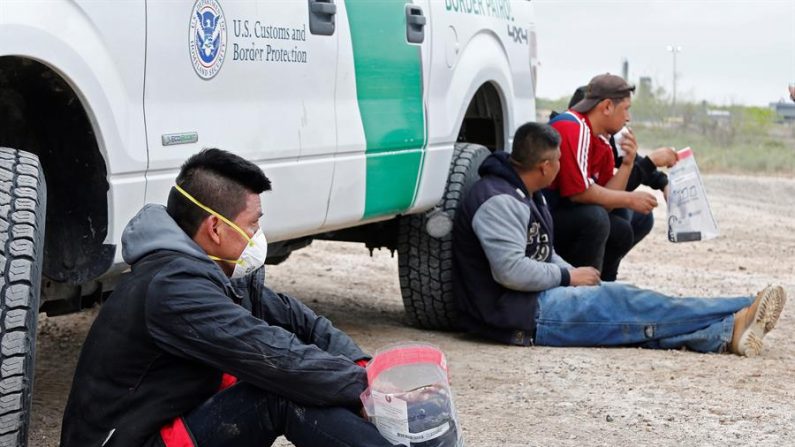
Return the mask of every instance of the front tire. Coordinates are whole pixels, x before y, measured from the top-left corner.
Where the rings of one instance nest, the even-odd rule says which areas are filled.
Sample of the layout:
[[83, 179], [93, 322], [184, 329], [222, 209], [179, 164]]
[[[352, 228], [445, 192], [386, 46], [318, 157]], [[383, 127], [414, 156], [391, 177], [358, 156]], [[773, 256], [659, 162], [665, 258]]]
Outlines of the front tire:
[[[452, 232], [448, 231], [441, 237], [430, 236], [426, 229], [428, 216], [424, 213], [402, 217], [399, 224], [398, 257], [401, 292], [408, 319], [412, 325], [426, 329], [455, 330], [458, 312], [453, 293], [453, 247]], [[481, 163], [490, 153], [488, 149], [480, 145], [463, 143], [455, 146], [444, 195], [436, 207], [452, 221], [457, 208], [466, 193], [479, 178], [477, 171]]]
[[43, 171], [37, 157], [26, 152], [7, 148], [0, 148], [0, 273], [0, 378], [0, 447], [23, 447], [27, 445], [35, 362], [35, 343], [41, 281], [46, 211], [46, 187]]

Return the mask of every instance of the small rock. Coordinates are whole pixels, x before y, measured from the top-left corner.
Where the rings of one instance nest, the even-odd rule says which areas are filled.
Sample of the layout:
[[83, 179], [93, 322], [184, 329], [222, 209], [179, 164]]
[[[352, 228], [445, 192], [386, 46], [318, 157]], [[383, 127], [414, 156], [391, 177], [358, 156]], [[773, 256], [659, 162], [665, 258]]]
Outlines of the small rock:
[[607, 422], [613, 422], [614, 420], [614, 418], [610, 415], [608, 414], [605, 419], [606, 419]]

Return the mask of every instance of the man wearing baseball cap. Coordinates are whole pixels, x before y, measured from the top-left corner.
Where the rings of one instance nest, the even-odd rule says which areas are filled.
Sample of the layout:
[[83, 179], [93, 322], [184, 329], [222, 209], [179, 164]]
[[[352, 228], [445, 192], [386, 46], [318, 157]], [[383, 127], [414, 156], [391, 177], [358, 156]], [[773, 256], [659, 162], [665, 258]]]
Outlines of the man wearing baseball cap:
[[633, 245], [632, 229], [627, 220], [610, 211], [625, 208], [647, 215], [658, 204], [653, 194], [642, 191], [625, 191], [633, 167], [637, 150], [637, 143], [633, 133], [627, 128], [620, 144], [625, 154], [617, 171], [609, 138], [620, 131], [630, 119], [631, 94], [636, 88], [620, 77], [608, 73], [596, 76], [587, 85], [584, 98], [566, 112], [554, 117], [549, 123], [561, 134], [561, 166], [559, 174], [545, 193], [551, 209], [555, 228], [555, 249], [562, 257], [575, 266], [591, 266], [600, 271], [602, 280], [611, 281], [616, 279], [619, 263]]

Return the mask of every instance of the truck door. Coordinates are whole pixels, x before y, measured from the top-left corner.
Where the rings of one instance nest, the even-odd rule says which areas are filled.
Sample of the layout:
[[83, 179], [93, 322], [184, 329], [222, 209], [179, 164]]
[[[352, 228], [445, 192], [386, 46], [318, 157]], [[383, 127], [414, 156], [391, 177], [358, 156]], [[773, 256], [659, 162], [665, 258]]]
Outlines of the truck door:
[[337, 0], [340, 49], [337, 77], [338, 152], [334, 182], [327, 221], [328, 226], [346, 225], [363, 219], [367, 220], [396, 214], [409, 209], [414, 201], [426, 145], [425, 89], [430, 43], [426, 1], [380, 0], [376, 2], [365, 0]]
[[260, 165], [273, 182], [273, 191], [262, 195], [265, 217], [262, 226], [270, 239], [277, 240], [304, 234], [321, 226], [326, 214], [336, 146], [336, 129], [333, 123], [337, 41], [336, 32], [312, 34], [318, 23], [333, 23], [333, 11], [316, 7], [314, 22], [310, 20], [310, 7], [306, 1], [275, 2], [266, 0], [248, 1], [218, 0], [147, 1], [147, 51], [145, 92], [144, 96], [149, 158], [147, 201], [163, 203], [183, 161], [204, 147], [216, 147], [234, 152]]

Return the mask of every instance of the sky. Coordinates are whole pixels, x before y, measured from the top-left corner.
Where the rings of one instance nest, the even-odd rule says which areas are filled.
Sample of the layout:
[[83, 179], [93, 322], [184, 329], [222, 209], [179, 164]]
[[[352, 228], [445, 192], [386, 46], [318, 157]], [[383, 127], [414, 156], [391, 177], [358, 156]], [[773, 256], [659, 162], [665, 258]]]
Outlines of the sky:
[[673, 53], [667, 50], [668, 46], [682, 47], [676, 55], [677, 100], [704, 101], [724, 105], [738, 104], [765, 106], [788, 96], [787, 86], [795, 83], [795, 0], [534, 0], [540, 66], [537, 96], [552, 99], [571, 95], [577, 86], [586, 84], [591, 77], [600, 73], [609, 72], [620, 75], [623, 59], [629, 61], [629, 80], [637, 84], [640, 76], [651, 76], [655, 87], [661, 86], [671, 95], [673, 79]]

